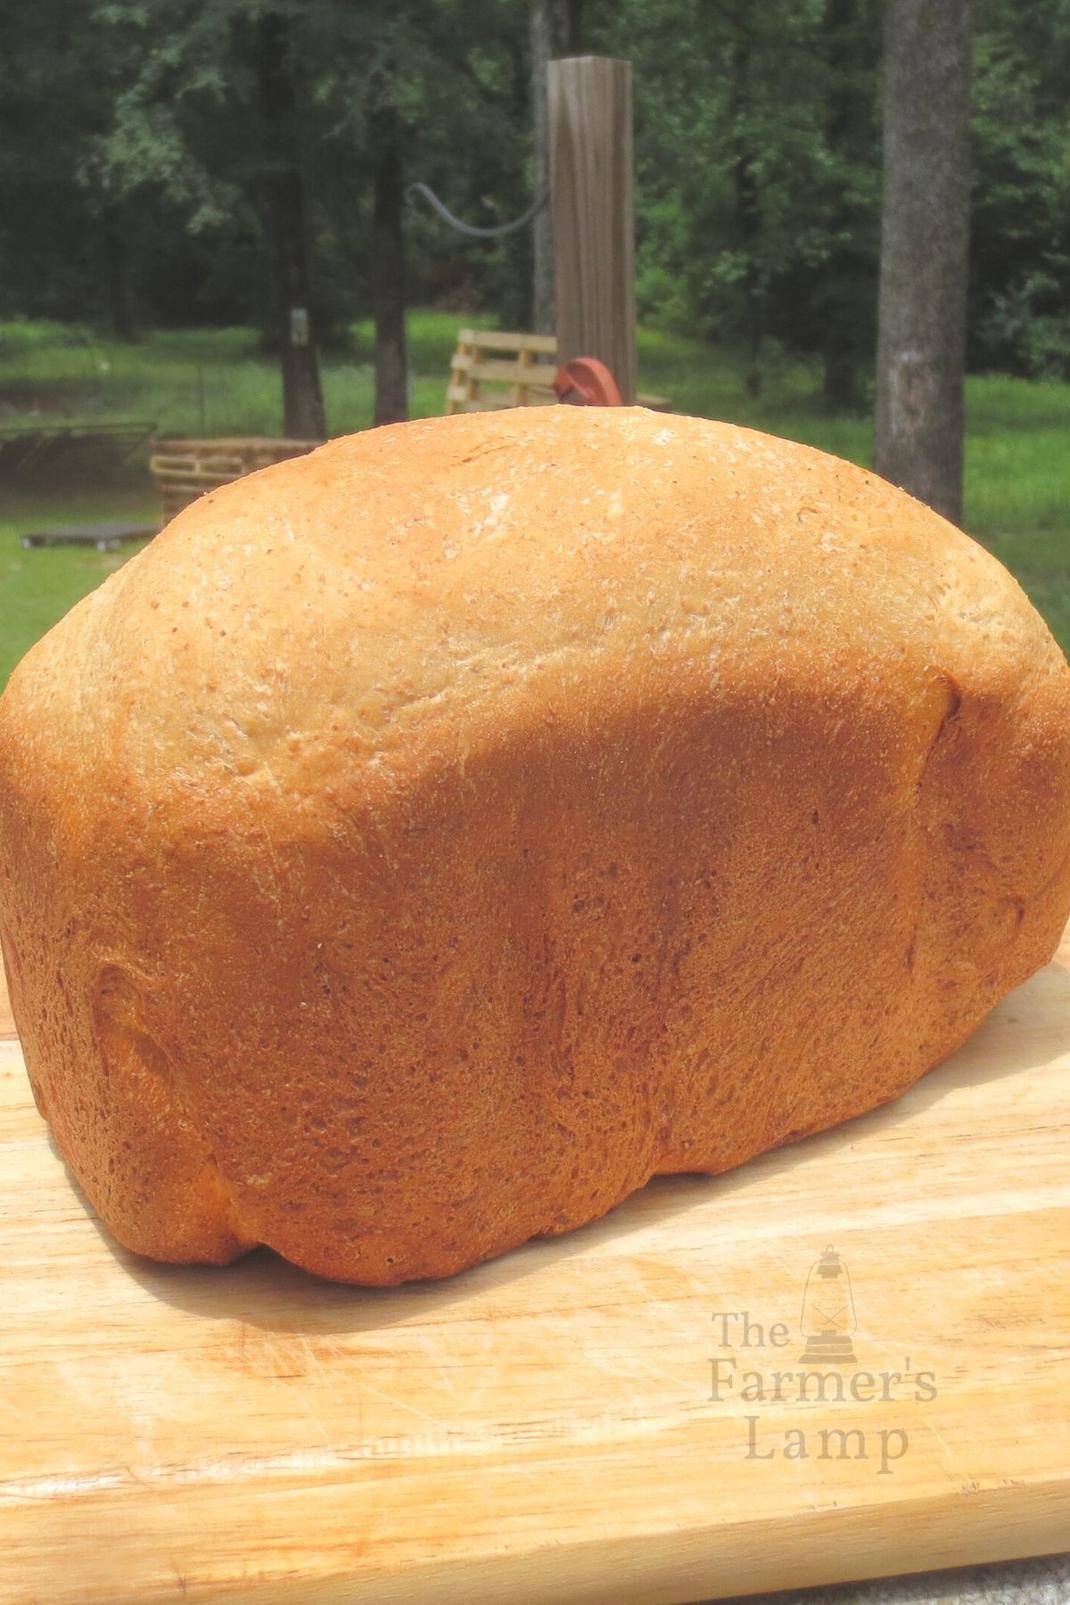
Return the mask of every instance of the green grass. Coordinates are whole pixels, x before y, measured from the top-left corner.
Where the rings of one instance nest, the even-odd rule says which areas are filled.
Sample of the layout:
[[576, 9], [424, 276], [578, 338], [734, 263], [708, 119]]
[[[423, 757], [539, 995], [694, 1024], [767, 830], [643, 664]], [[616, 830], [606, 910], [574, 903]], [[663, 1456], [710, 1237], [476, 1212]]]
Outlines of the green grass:
[[94, 548], [57, 547], [23, 550], [19, 541], [23, 533], [52, 523], [63, 524], [119, 519], [125, 522], [153, 522], [158, 513], [151, 492], [141, 487], [79, 492], [11, 492], [5, 486], [0, 491], [0, 688], [22, 654], [80, 599], [104, 580], [137, 546], [125, 546], [116, 552], [100, 553]]
[[[163, 331], [129, 346], [54, 323], [0, 324], [0, 423], [146, 419], [167, 435], [279, 435], [283, 431], [278, 363], [259, 349], [257, 333], [245, 328]], [[373, 396], [371, 329], [366, 323], [355, 328], [352, 350], [323, 357], [324, 396], [332, 435], [366, 428], [372, 422]], [[409, 319], [413, 414], [426, 417], [441, 412], [447, 371], [459, 326], [480, 320], [449, 314], [414, 312]]]
[[[256, 336], [247, 329], [162, 331], [130, 347], [54, 323], [0, 324], [0, 422], [53, 422], [144, 418], [167, 434], [280, 434], [281, 410], [277, 364], [258, 350]], [[967, 386], [966, 527], [1015, 572], [1066, 649], [1070, 639], [1070, 385], [976, 376]], [[0, 484], [0, 684], [28, 646], [123, 559], [123, 555], [67, 548], [22, 551], [20, 534], [41, 524], [153, 517], [153, 497], [148, 482], [35, 490], [17, 480]], [[872, 431], [868, 418], [825, 414], [814, 370], [784, 361], [771, 369], [760, 397], [747, 395], [739, 367], [729, 356], [681, 336], [647, 329], [640, 334], [641, 387], [669, 396], [677, 410], [738, 422], [806, 442], [864, 464], [872, 460]], [[458, 327], [490, 320], [419, 310], [409, 315], [412, 413], [425, 417], [441, 412], [446, 374]], [[368, 427], [372, 414], [371, 330], [359, 324], [350, 353], [328, 356], [324, 363], [325, 401], [332, 435]]]

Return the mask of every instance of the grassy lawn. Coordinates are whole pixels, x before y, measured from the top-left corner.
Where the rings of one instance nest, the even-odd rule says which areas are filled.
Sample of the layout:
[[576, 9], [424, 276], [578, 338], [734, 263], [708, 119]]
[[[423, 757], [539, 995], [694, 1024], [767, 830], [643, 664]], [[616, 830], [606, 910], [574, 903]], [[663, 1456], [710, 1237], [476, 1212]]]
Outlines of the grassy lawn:
[[23, 550], [19, 541], [24, 532], [49, 525], [116, 520], [151, 523], [159, 516], [151, 490], [141, 487], [114, 487], [109, 490], [13, 492], [6, 486], [0, 486], [0, 688], [22, 654], [81, 598], [98, 585], [137, 548], [136, 543], [105, 554], [92, 548], [60, 547]]
[[[58, 324], [0, 324], [0, 423], [146, 419], [170, 434], [279, 434], [281, 428], [278, 367], [257, 350], [256, 336], [244, 329], [161, 331], [135, 346], [123, 346]], [[968, 384], [966, 527], [1001, 558], [1025, 586], [1065, 648], [1070, 647], [1070, 386], [998, 378], [972, 378]], [[0, 482], [0, 686], [18, 657], [78, 599], [102, 580], [125, 556], [71, 548], [22, 550], [21, 533], [48, 523], [153, 519], [155, 501], [148, 481], [133, 473], [129, 483], [33, 488], [19, 480]], [[733, 420], [808, 443], [865, 464], [871, 459], [872, 435], [868, 418], [830, 417], [822, 411], [814, 372], [797, 363], [774, 367], [759, 398], [747, 397], [738, 368], [724, 355], [679, 336], [644, 330], [639, 340], [642, 387], [670, 396], [677, 410]], [[409, 319], [413, 415], [428, 416], [441, 412], [445, 379], [458, 327], [475, 320], [460, 314], [416, 312]], [[330, 431], [335, 435], [369, 426], [373, 398], [370, 328], [356, 327], [353, 351], [325, 359], [324, 384]]]

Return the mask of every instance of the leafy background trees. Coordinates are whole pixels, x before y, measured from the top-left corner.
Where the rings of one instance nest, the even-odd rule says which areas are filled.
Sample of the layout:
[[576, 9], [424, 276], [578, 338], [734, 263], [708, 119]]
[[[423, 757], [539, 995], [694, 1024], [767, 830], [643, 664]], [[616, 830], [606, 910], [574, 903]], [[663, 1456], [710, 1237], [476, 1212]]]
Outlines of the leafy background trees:
[[[0, 9], [0, 47], [9, 66], [0, 100], [0, 315], [92, 321], [132, 340], [142, 327], [255, 321], [287, 373], [287, 428], [314, 433], [319, 403], [313, 350], [344, 341], [353, 318], [375, 316], [381, 418], [404, 411], [404, 302], [496, 312], [506, 326], [535, 326], [532, 230], [489, 244], [461, 240], [403, 193], [413, 179], [428, 181], [459, 214], [490, 224], [522, 212], [539, 178], [533, 139], [533, 42], [629, 56], [636, 72], [639, 298], [643, 320], [695, 334], [738, 355], [756, 394], [783, 356], [812, 358], [830, 409], [871, 404], [879, 236], [881, 3], [873, 0], [467, 0], [40, 0]], [[973, 371], [1070, 377], [1070, 131], [1064, 101], [1070, 74], [1070, 0], [977, 0], [972, 128], [973, 181], [969, 360]], [[313, 345], [289, 325], [293, 303], [309, 308]]]

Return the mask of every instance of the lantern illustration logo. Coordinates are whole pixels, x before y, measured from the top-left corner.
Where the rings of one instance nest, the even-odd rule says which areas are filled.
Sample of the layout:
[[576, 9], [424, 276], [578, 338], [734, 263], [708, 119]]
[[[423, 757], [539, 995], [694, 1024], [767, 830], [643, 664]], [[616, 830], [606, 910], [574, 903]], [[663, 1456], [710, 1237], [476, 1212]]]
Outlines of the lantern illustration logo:
[[851, 1336], [857, 1324], [850, 1278], [846, 1264], [830, 1244], [810, 1269], [805, 1286], [801, 1318], [801, 1329], [806, 1342], [800, 1363], [835, 1367], [856, 1362]]

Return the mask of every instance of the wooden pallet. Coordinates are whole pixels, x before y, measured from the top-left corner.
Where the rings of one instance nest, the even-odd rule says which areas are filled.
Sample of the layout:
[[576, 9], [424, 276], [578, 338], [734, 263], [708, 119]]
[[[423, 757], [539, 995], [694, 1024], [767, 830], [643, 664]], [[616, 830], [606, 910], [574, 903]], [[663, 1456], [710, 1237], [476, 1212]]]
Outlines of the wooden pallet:
[[[558, 399], [552, 387], [557, 367], [557, 340], [555, 336], [497, 331], [462, 329], [454, 352], [446, 394], [446, 413], [451, 414], [520, 406], [556, 404]], [[669, 410], [670, 404], [666, 397], [642, 395], [637, 398], [639, 405], [655, 410]]]
[[446, 412], [450, 414], [524, 405], [540, 405], [557, 403], [552, 381], [556, 372], [557, 339], [552, 336], [482, 331], [462, 329], [452, 361], [446, 396]]
[[62, 526], [26, 532], [21, 537], [21, 546], [25, 549], [66, 545], [91, 546], [100, 551], [116, 551], [123, 543], [150, 539], [156, 532], [156, 526], [140, 523], [106, 522], [74, 526]]
[[143, 419], [97, 423], [67, 423], [51, 425], [26, 424], [0, 426], [0, 473], [12, 474], [45, 467], [78, 454], [111, 454], [124, 461], [153, 435], [156, 425]]
[[165, 525], [183, 508], [207, 492], [257, 470], [311, 452], [321, 441], [252, 437], [234, 437], [215, 439], [157, 439], [150, 460], [150, 470], [159, 488], [162, 502], [162, 521]]

